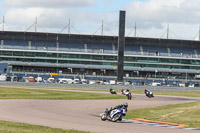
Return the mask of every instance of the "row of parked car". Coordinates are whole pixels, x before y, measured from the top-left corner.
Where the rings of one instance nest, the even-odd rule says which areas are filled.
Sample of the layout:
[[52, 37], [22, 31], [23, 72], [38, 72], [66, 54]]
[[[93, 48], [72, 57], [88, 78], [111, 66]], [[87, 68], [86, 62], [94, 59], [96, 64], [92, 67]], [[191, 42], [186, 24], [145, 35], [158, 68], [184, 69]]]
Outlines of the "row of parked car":
[[106, 85], [117, 85], [115, 84], [120, 85], [124, 84], [127, 85], [132, 85], [132, 82], [129, 81], [125, 82], [121, 83], [123, 82], [116, 82], [116, 80], [108, 80], [110, 81], [102, 80], [92, 80], [77, 78], [58, 78], [58, 79], [51, 77], [46, 79], [41, 77], [35, 77], [37, 78], [31, 77], [24, 77], [23, 82], [32, 82], [47, 83], [53, 83], [68, 84], [91, 84]]
[[[85, 79], [73, 78], [75, 79], [71, 78], [73, 79], [69, 78], [59, 78], [58, 81], [54, 81], [56, 80], [53, 78], [48, 78], [46, 82], [47, 83], [56, 83], [71, 84], [91, 84], [106, 85], [113, 85], [117, 84], [120, 85], [124, 84], [121, 82], [117, 82], [114, 80], [109, 80], [109, 82], [108, 82], [104, 80], [91, 80]], [[125, 82], [126, 85], [130, 85], [132, 83], [128, 82]]]
[[199, 87], [200, 85], [199, 83], [182, 83], [182, 82], [174, 84], [166, 84], [165, 82], [165, 84], [158, 82], [153, 82], [148, 85], [150, 86], [161, 86], [174, 87], [172, 86], [181, 87]]
[[39, 77], [39, 76], [35, 78], [30, 76], [31, 77], [24, 77], [20, 78], [15, 76], [8, 77], [5, 75], [0, 75], [0, 81], [7, 81], [28, 82], [53, 83], [70, 84], [91, 84], [108, 85], [127, 85], [144, 86], [163, 86], [174, 87], [172, 86], [181, 87], [200, 87], [200, 83], [188, 83], [174, 82], [170, 84], [171, 83], [163, 82], [155, 82], [155, 81], [147, 83], [140, 81], [134, 82], [130, 81], [120, 82], [116, 82], [116, 80], [107, 80], [109, 81], [103, 80], [92, 80], [77, 78], [57, 78], [51, 77], [47, 78]]

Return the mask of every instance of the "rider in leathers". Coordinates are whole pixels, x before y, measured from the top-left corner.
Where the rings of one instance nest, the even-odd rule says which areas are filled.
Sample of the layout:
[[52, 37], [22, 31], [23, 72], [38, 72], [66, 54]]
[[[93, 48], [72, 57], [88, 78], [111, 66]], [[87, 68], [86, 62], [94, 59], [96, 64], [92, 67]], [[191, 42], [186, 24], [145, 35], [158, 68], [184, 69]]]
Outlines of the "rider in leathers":
[[146, 89], [145, 89], [144, 93], [147, 95], [151, 92], [150, 91]]
[[144, 94], [145, 92], [146, 96], [151, 95], [153, 97], [154, 97], [152, 92], [146, 89], [145, 88]]
[[128, 104], [129, 103], [124, 102], [123, 104], [115, 106], [113, 109], [111, 106], [110, 110], [107, 110], [106, 113], [108, 116], [112, 110], [117, 109], [124, 107], [126, 112], [127, 112]]

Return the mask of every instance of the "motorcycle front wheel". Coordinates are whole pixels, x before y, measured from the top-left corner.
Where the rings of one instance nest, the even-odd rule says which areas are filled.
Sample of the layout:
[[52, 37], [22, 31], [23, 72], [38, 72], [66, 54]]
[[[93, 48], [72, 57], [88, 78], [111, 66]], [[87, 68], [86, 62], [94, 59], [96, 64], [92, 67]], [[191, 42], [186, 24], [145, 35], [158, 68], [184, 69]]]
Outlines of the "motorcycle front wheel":
[[106, 120], [106, 114], [104, 114], [101, 116], [101, 120], [104, 121]]
[[120, 113], [118, 113], [114, 115], [111, 119], [112, 122], [116, 122], [118, 120], [122, 117], [122, 114]]

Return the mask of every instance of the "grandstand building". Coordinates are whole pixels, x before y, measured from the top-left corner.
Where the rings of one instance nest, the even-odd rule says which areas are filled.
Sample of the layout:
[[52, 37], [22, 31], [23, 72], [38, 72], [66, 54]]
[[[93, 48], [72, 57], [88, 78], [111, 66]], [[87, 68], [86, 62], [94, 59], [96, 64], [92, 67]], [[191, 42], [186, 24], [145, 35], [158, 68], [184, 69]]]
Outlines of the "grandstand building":
[[[74, 74], [101, 75], [108, 76], [117, 76], [118, 36], [105, 36], [89, 35], [67, 34], [46, 33], [28, 32], [14, 32], [4, 31], [0, 33], [0, 61], [3, 65], [7, 64], [7, 68], [2, 68], [3, 72], [12, 73], [26, 72], [29, 73], [51, 73]], [[130, 37], [126, 37], [125, 40], [124, 63], [124, 76], [134, 77], [136, 76], [150, 78], [148, 77], [155, 78], [185, 78], [185, 77], [193, 79], [200, 74], [200, 42], [198, 41], [181, 40], [161, 39]]]

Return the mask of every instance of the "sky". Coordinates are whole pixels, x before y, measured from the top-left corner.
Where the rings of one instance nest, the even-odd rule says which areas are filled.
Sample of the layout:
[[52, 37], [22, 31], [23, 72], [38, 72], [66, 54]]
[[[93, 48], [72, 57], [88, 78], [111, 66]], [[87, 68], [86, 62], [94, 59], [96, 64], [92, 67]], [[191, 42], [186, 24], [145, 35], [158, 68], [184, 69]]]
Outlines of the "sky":
[[[35, 31], [35, 23], [37, 18], [36, 32], [60, 33], [81, 34], [117, 36], [118, 32], [119, 14], [120, 10], [126, 11], [126, 23], [125, 36], [132, 37], [165, 38], [167, 38], [167, 29], [169, 29], [168, 38], [175, 39], [193, 40], [199, 35], [200, 19], [200, 0], [0, 0], [0, 30], [11, 31], [24, 31], [31, 32]], [[2, 22], [4, 17], [4, 23]], [[135, 25], [136, 27], [136, 33], [135, 30]]]

